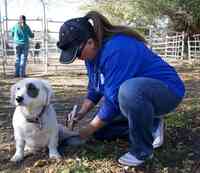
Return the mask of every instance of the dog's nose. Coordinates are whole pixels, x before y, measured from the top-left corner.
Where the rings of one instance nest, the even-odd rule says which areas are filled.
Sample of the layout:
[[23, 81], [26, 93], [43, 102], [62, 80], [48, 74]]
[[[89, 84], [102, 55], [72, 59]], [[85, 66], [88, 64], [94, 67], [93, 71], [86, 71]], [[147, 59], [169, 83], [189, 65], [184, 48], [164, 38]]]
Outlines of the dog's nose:
[[16, 100], [18, 103], [22, 103], [24, 99], [22, 96], [17, 96]]

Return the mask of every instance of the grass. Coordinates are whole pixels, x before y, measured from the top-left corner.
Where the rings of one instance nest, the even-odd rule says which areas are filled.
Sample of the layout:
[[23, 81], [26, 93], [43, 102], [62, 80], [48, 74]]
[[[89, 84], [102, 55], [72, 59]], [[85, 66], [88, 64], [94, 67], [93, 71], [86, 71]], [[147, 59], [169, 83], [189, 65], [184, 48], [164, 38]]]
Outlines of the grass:
[[[148, 161], [143, 165], [137, 168], [131, 167], [124, 167], [118, 164], [117, 161], [118, 157], [128, 150], [128, 141], [119, 140], [110, 142], [106, 141], [101, 142], [91, 139], [88, 143], [81, 147], [75, 148], [66, 147], [64, 151], [64, 156], [62, 160], [54, 160], [48, 159], [48, 155], [45, 150], [37, 155], [26, 158], [22, 163], [18, 165], [10, 163], [9, 160], [14, 151], [13, 138], [13, 132], [11, 126], [11, 117], [7, 117], [7, 113], [13, 111], [6, 108], [7, 104], [9, 101], [9, 87], [17, 80], [10, 78], [6, 80], [0, 78], [0, 97], [3, 97], [5, 101], [0, 101], [0, 108], [5, 114], [1, 113], [0, 120], [6, 120], [1, 125], [0, 131], [1, 135], [0, 142], [0, 173], [72, 173], [200, 173], [200, 66], [184, 66], [186, 65], [177, 68], [185, 82], [186, 88], [186, 95], [184, 100], [177, 109], [166, 116], [165, 121], [166, 128], [165, 133], [165, 144], [160, 148], [155, 150], [153, 159]], [[62, 121], [64, 112], [71, 109], [75, 103], [80, 103], [86, 92], [86, 79], [85, 75], [77, 76], [73, 74], [71, 77], [59, 76], [45, 76], [51, 83], [55, 92], [55, 97], [54, 104], [58, 113], [58, 118], [61, 123]], [[75, 84], [74, 82], [76, 77], [83, 81]], [[66, 83], [67, 87], [63, 87]]]

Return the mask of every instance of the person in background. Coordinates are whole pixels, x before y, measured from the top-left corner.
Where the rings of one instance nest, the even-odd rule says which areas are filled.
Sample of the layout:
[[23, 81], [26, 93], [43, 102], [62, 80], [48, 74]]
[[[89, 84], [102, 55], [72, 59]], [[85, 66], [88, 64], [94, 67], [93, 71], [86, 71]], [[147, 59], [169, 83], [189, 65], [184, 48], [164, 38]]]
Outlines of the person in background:
[[34, 35], [30, 28], [26, 23], [26, 17], [23, 15], [21, 15], [20, 14], [18, 23], [13, 27], [11, 33], [12, 31], [12, 36], [14, 40], [14, 42], [16, 46], [16, 54], [15, 71], [15, 77], [25, 77], [26, 75], [26, 66], [28, 54], [29, 48], [29, 38], [33, 38], [34, 36]]
[[76, 138], [80, 143], [92, 136], [100, 140], [112, 140], [118, 138], [124, 138], [128, 137], [130, 146], [128, 152], [121, 156], [118, 160], [120, 164], [131, 166], [137, 166], [145, 162], [146, 159], [152, 158], [154, 149], [159, 147], [163, 144], [164, 126], [164, 115], [175, 109], [183, 99], [185, 91], [184, 85], [175, 69], [166, 62], [159, 56], [149, 49], [144, 38], [130, 28], [125, 26], [116, 26], [111, 24], [106, 17], [95, 11], [91, 11], [83, 17], [71, 19], [65, 22], [61, 27], [59, 33], [59, 39], [57, 46], [61, 49], [60, 62], [65, 64], [73, 62], [76, 58], [85, 61], [89, 81], [87, 95], [80, 108], [75, 115], [74, 121], [78, 121], [85, 117], [90, 110], [101, 100], [101, 104], [99, 110], [92, 120], [84, 127], [80, 129]]

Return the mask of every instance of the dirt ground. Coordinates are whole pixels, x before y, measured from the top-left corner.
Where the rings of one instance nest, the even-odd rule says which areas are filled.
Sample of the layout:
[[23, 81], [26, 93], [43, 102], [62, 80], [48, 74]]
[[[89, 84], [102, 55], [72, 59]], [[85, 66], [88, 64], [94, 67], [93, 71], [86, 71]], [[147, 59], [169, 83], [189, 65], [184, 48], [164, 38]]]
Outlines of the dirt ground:
[[[2, 75], [0, 77], [0, 173], [20, 173], [24, 172], [29, 173], [77, 173], [81, 172], [85, 173], [89, 172], [106, 173], [180, 173], [200, 173], [200, 66], [184, 65], [179, 65], [175, 67], [181, 75], [185, 82], [187, 92], [183, 103], [165, 119], [166, 125], [165, 142], [163, 146], [155, 151], [153, 160], [148, 161], [142, 166], [138, 168], [124, 167], [117, 163], [117, 158], [122, 154], [127, 151], [128, 145], [126, 141], [119, 140], [110, 142], [106, 141], [101, 142], [91, 139], [87, 144], [82, 147], [76, 148], [72, 148], [66, 147], [64, 150], [64, 155], [62, 160], [54, 160], [48, 159], [47, 151], [42, 151], [36, 155], [25, 158], [24, 161], [19, 164], [14, 164], [9, 161], [15, 150], [13, 138], [13, 131], [11, 123], [14, 107], [10, 105], [9, 100], [10, 92], [10, 88], [12, 84], [16, 83], [19, 79], [9, 75], [4, 79]], [[74, 104], [79, 104], [84, 97], [86, 92], [87, 80], [85, 73], [72, 72], [67, 74], [61, 73], [60, 75], [53, 73], [41, 76], [28, 75], [31, 77], [37, 77], [45, 79], [49, 81], [53, 88], [55, 96], [52, 102], [56, 110], [59, 122], [63, 123], [65, 113], [70, 111]], [[86, 118], [79, 126], [83, 125], [90, 120]]]

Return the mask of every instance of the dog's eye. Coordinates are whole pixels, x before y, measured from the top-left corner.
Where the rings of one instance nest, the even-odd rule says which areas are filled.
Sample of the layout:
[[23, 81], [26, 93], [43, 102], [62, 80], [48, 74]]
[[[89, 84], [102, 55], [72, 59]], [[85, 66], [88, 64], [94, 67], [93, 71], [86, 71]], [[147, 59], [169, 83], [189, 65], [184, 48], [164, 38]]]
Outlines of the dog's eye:
[[17, 86], [17, 90], [20, 90], [19, 86], [18, 88]]
[[27, 92], [28, 96], [32, 97], [33, 98], [37, 97], [39, 92], [39, 89], [33, 84], [31, 83], [27, 85]]

